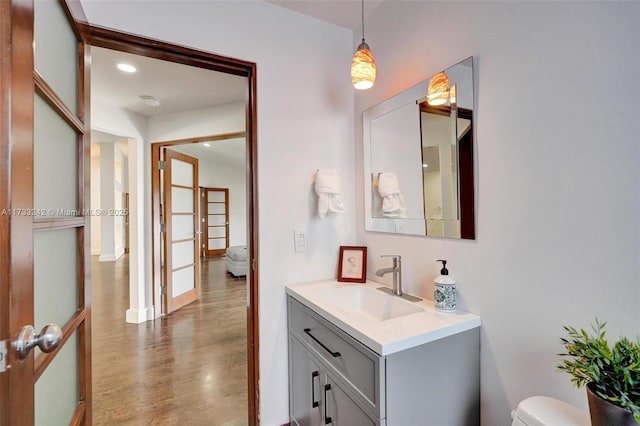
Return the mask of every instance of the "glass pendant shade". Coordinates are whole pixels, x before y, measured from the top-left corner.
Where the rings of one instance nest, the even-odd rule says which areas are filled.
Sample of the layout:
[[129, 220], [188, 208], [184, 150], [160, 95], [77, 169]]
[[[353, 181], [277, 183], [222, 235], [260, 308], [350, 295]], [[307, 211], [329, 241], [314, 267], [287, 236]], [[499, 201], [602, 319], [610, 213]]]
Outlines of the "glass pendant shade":
[[375, 82], [376, 74], [376, 66], [374, 58], [368, 46], [364, 41], [359, 46], [353, 58], [351, 68], [351, 75], [353, 86], [357, 89], [362, 90], [371, 88]]
[[448, 77], [445, 72], [440, 72], [432, 77], [429, 82], [427, 94], [427, 102], [431, 105], [437, 106], [445, 104], [449, 99], [449, 87], [450, 83]]

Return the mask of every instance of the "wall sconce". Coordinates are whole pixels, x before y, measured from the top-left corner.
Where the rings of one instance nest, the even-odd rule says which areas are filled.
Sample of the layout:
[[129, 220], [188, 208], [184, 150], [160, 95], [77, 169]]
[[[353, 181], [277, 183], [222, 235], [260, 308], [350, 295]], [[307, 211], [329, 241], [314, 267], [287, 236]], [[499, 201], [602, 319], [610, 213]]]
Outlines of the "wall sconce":
[[364, 33], [364, 0], [362, 0], [362, 41], [353, 57], [351, 68], [351, 76], [353, 85], [355, 89], [363, 90], [371, 88], [374, 84], [376, 76], [376, 66], [374, 58], [367, 43], [365, 42]]

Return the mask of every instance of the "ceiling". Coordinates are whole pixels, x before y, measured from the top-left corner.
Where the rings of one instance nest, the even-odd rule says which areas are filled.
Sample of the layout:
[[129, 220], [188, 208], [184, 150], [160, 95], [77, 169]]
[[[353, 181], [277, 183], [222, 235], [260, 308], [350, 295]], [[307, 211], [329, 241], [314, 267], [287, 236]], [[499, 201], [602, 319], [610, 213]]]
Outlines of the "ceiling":
[[[319, 19], [350, 30], [359, 30], [361, 27], [362, 13], [361, 9], [362, 7], [361, 1], [357, 0], [264, 0], [270, 3], [292, 10], [299, 13]], [[364, 14], [365, 18], [371, 14], [384, 0], [364, 0]]]
[[[138, 113], [146, 117], [244, 101], [247, 88], [246, 78], [214, 71], [98, 47], [92, 47], [91, 80], [92, 99], [104, 103]], [[138, 70], [134, 73], [126, 73], [115, 68], [120, 62], [132, 65]], [[153, 96], [160, 102], [156, 107], [146, 104], [139, 96]]]
[[[204, 69], [97, 47], [92, 49], [92, 98], [97, 101], [136, 112], [146, 117], [244, 101], [246, 97], [246, 83], [245, 78]], [[361, 2], [357, 0], [263, 0], [272, 4], [352, 30], [359, 29], [361, 20]], [[383, 0], [365, 0], [364, 5], [365, 17], [381, 4]], [[115, 67], [119, 63], [127, 63], [136, 67], [138, 72], [130, 74], [120, 71]], [[150, 106], [139, 96], [152, 96], [159, 101], [159, 106]]]
[[230, 167], [241, 168], [245, 168], [245, 142], [244, 138], [235, 138], [233, 139], [220, 140], [211, 142], [208, 147], [203, 143], [198, 143], [178, 145], [171, 146], [170, 149], [190, 155], [197, 158], [202, 162], [206, 162], [214, 161], [218, 164], [223, 163]]
[[[134, 112], [147, 117], [180, 112], [245, 101], [247, 86], [246, 78], [190, 66], [98, 47], [92, 47], [91, 78], [91, 94], [92, 102], [98, 102]], [[269, 3], [351, 30], [359, 30], [361, 23], [361, 2], [357, 0], [262, 0]], [[192, 155], [200, 156], [217, 155], [228, 159], [234, 163], [244, 162], [244, 153], [236, 147], [242, 144], [215, 142], [210, 149], [194, 143]], [[364, 5], [365, 18], [384, 0], [365, 0]], [[132, 65], [138, 70], [134, 73], [126, 73], [115, 68], [120, 62]], [[93, 131], [92, 138], [95, 142], [109, 142], [109, 135]], [[150, 106], [141, 96], [151, 96], [158, 100], [159, 106]], [[182, 152], [186, 152], [191, 148], [186, 148]]]

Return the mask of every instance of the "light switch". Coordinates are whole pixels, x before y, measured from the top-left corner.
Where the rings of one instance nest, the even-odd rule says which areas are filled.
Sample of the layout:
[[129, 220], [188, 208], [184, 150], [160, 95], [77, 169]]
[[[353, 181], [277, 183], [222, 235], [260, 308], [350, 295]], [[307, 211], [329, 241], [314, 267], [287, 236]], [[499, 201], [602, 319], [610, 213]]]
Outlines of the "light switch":
[[306, 239], [306, 235], [304, 231], [296, 230], [294, 230], [294, 248], [296, 253], [303, 252], [306, 250], [307, 241]]

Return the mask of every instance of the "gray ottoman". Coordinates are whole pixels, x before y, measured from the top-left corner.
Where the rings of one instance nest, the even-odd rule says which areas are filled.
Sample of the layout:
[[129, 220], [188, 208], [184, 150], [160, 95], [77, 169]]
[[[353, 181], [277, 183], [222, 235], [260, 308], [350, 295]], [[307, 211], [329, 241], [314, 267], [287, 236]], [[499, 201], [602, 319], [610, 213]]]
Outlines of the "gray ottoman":
[[246, 276], [247, 272], [247, 251], [246, 246], [232, 246], [227, 248], [226, 253], [226, 270], [234, 276], [237, 277], [242, 276]]

